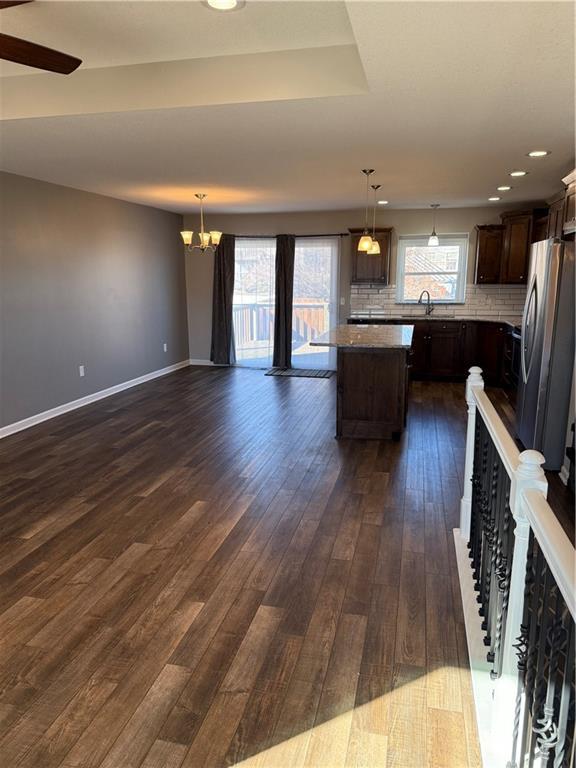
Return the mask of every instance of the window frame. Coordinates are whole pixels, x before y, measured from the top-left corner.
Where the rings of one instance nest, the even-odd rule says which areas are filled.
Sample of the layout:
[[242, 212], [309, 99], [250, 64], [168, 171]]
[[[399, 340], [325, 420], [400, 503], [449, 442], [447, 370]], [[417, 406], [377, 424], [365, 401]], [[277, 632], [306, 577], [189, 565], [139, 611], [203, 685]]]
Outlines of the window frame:
[[[459, 245], [461, 249], [462, 260], [460, 268], [457, 272], [440, 272], [436, 271], [414, 272], [409, 272], [408, 275], [422, 275], [453, 274], [457, 275], [455, 298], [446, 300], [431, 299], [434, 304], [441, 304], [452, 305], [465, 303], [467, 270], [468, 264], [469, 234], [450, 234], [438, 235], [440, 245]], [[410, 246], [423, 247], [427, 246], [429, 235], [399, 235], [397, 246], [396, 304], [417, 304], [419, 299], [410, 299], [404, 298], [405, 278], [405, 264], [406, 248]]]

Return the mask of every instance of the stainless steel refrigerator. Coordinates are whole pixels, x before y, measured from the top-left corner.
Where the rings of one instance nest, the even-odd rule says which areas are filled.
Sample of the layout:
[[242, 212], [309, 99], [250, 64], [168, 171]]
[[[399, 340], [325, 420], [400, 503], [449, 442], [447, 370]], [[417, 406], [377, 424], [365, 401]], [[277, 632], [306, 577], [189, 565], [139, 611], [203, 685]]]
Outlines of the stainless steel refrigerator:
[[517, 434], [526, 449], [533, 448], [542, 452], [546, 459], [545, 469], [559, 471], [564, 461], [568, 415], [574, 363], [575, 332], [574, 243], [551, 238], [534, 244], [531, 249], [526, 299], [522, 322], [521, 366], [516, 415]]

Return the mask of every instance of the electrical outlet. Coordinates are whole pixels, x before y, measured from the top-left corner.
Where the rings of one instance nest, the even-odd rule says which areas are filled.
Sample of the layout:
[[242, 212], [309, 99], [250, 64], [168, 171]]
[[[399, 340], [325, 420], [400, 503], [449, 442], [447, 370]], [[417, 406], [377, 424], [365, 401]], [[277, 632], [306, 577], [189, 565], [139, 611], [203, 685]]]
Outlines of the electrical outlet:
[[79, 365], [79, 375], [80, 377], [84, 377], [85, 375], [85, 366], [83, 365]]
[[164, 343], [163, 346], [163, 351], [167, 353], [168, 347], [167, 343]]
[[340, 305], [345, 307], [346, 301], [345, 297], [341, 297], [340, 300]]

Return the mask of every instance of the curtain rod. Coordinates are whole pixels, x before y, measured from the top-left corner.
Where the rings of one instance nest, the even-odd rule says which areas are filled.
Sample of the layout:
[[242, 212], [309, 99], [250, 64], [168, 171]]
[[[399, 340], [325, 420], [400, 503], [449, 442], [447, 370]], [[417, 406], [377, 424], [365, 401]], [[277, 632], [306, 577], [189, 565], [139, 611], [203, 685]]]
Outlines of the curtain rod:
[[[346, 237], [350, 236], [350, 233], [341, 233], [309, 234], [298, 234], [294, 237], [301, 238], [312, 238], [335, 237]], [[240, 238], [263, 239], [268, 239], [278, 237], [274, 234], [265, 235], [263, 234], [235, 234], [235, 237]], [[277, 233], [280, 234], [293, 234], [291, 233]]]

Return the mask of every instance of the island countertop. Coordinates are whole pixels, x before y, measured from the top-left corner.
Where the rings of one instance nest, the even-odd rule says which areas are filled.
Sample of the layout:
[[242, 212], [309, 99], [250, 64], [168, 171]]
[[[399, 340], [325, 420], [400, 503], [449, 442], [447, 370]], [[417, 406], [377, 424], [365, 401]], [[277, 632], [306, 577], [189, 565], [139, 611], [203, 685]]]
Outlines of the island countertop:
[[315, 340], [310, 342], [310, 346], [324, 346], [340, 348], [407, 349], [411, 348], [414, 325], [376, 325], [342, 324], [319, 336]]

